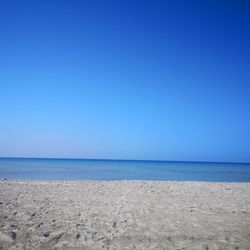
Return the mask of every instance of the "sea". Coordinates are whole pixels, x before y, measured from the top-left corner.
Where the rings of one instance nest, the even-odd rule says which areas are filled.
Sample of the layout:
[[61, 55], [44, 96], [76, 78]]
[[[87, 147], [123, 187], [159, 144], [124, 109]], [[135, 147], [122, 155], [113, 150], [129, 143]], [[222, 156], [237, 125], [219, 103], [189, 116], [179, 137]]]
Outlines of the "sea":
[[63, 159], [29, 158], [0, 158], [0, 178], [5, 178], [13, 180], [153, 180], [190, 181], [228, 182], [250, 182], [250, 163], [227, 163], [205, 162], [189, 162], [167, 161], [152, 161], [130, 160], [97, 160], [75, 159]]

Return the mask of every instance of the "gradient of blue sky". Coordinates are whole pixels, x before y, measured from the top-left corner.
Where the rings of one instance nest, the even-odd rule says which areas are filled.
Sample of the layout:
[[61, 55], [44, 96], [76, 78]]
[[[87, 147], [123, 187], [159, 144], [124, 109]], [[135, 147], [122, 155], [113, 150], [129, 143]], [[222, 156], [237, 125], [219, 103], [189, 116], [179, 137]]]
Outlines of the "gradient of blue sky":
[[92, 1], [60, 0], [29, 1], [0, 1], [0, 156], [63, 157], [178, 160], [219, 161], [231, 161], [250, 162], [250, 9], [250, 4], [245, 1]]

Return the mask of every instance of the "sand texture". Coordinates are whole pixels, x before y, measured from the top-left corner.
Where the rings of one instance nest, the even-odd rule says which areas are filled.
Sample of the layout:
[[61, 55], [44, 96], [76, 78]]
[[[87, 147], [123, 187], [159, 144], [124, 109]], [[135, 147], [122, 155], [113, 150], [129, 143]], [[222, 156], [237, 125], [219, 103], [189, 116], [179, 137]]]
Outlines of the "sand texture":
[[113, 181], [109, 182], [91, 181], [5, 181], [0, 181], [0, 249], [109, 249], [198, 249], [202, 250], [221, 249], [250, 249], [250, 183], [219, 183], [183, 182], [133, 181]]

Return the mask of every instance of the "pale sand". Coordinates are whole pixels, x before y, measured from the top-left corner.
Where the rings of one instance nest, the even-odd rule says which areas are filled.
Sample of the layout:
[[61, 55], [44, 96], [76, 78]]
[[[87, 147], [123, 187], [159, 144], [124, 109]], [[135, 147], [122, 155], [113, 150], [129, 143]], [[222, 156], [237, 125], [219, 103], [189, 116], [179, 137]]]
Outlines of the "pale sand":
[[250, 183], [219, 183], [183, 182], [133, 181], [114, 181], [110, 182], [90, 181], [17, 181], [0, 181], [0, 249], [149, 249], [250, 249]]

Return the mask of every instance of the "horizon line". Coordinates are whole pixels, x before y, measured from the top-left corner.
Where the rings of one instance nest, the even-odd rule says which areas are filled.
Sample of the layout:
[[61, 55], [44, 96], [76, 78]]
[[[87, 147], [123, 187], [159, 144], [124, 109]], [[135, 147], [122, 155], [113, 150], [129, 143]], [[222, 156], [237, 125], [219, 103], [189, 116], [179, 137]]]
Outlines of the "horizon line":
[[148, 160], [138, 159], [126, 159], [106, 158], [81, 158], [75, 157], [77, 158], [65, 157], [36, 157], [16, 156], [17, 157], [9, 156], [0, 156], [0, 159], [38, 159], [60, 160], [80, 160], [99, 161], [131, 161], [150, 162], [177, 162], [182, 163], [180, 162], [187, 163], [207, 163], [226, 164], [250, 164], [250, 162], [246, 162], [228, 161], [203, 161], [183, 160], [156, 160], [152, 159]]

